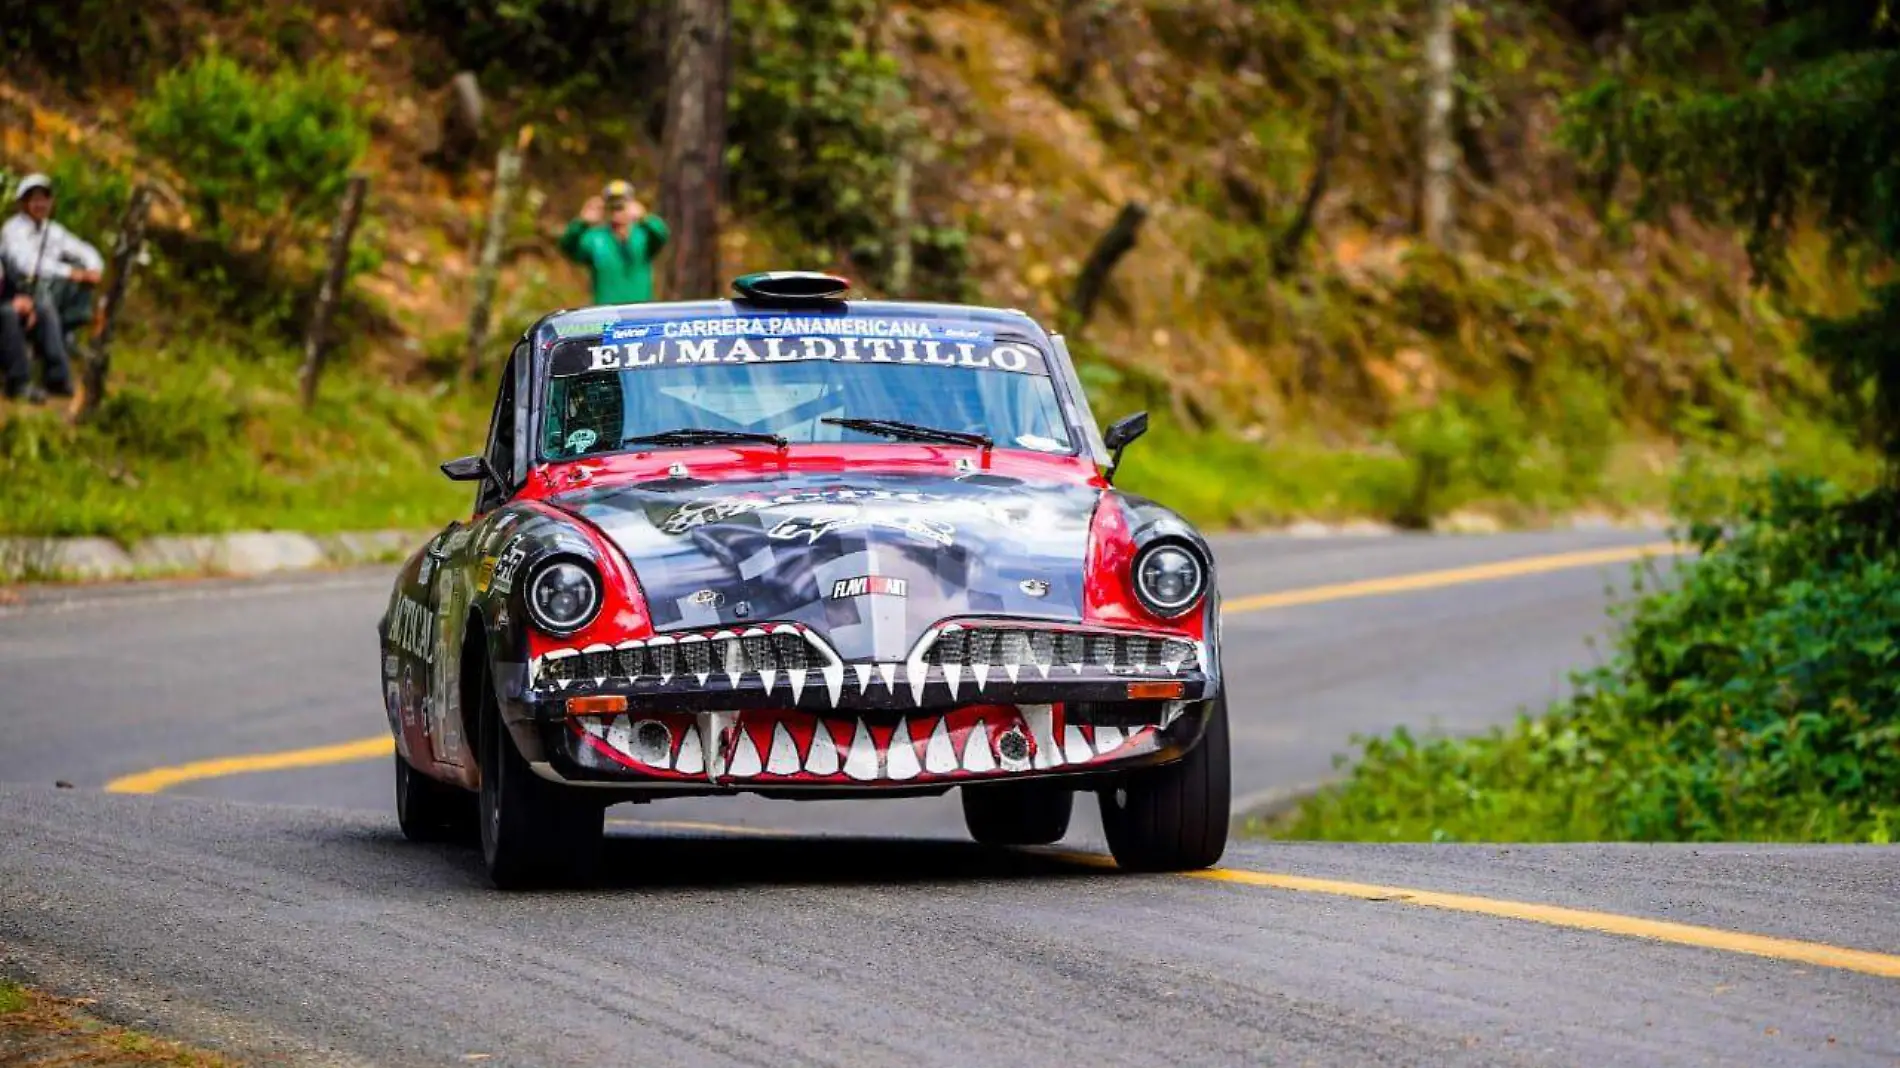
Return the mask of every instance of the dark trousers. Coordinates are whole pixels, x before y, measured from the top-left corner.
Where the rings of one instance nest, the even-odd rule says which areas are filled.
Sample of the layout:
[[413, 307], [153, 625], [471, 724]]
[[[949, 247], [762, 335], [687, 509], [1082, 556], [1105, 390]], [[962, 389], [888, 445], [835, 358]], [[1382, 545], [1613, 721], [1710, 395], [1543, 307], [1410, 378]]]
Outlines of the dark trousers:
[[36, 322], [29, 332], [10, 300], [0, 304], [0, 372], [7, 395], [16, 395], [25, 390], [32, 380], [26, 345], [29, 334], [42, 359], [44, 385], [50, 391], [58, 393], [70, 391], [72, 383], [63, 330], [54, 309], [43, 302], [36, 304]]

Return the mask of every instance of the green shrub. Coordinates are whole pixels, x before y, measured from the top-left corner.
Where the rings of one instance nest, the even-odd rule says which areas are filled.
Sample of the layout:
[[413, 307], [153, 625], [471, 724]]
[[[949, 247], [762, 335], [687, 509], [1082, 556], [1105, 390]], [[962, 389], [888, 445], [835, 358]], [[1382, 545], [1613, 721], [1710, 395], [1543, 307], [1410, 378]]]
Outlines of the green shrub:
[[187, 181], [194, 212], [214, 239], [271, 247], [278, 239], [321, 226], [332, 214], [350, 171], [366, 150], [369, 135], [362, 107], [356, 102], [363, 84], [338, 66], [325, 64], [258, 75], [215, 50], [163, 76], [132, 113], [131, 130], [142, 146], [168, 159]]
[[1891, 841], [1900, 824], [1900, 493], [1883, 489], [1854, 499], [1819, 481], [1777, 477], [1728, 526], [1698, 525], [1691, 532], [1703, 556], [1683, 571], [1678, 585], [1651, 594], [1633, 607], [1611, 663], [1580, 677], [1578, 694], [1542, 715], [1478, 738], [1421, 740], [1404, 731], [1360, 741], [1363, 750], [1344, 785], [1307, 803], [1286, 831], [1289, 836], [1369, 840], [1752, 840]]

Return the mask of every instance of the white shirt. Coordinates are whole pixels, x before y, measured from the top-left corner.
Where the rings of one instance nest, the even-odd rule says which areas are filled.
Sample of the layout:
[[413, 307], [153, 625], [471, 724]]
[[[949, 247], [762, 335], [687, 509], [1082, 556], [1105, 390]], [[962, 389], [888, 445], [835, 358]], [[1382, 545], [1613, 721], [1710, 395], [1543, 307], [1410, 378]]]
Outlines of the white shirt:
[[69, 277], [75, 268], [97, 272], [105, 267], [103, 258], [95, 247], [79, 238], [54, 219], [38, 225], [25, 212], [17, 212], [0, 227], [0, 260], [4, 261], [7, 270], [25, 290], [34, 277], [63, 279]]

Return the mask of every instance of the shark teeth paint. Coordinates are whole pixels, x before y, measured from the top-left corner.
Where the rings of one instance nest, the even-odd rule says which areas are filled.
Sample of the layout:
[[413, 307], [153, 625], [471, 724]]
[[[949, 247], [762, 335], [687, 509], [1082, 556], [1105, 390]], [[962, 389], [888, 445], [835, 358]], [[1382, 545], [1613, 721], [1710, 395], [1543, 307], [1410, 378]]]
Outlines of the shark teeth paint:
[[751, 719], [725, 714], [575, 717], [574, 728], [599, 750], [613, 755], [620, 763], [675, 780], [730, 785], [752, 781], [892, 783], [982, 777], [1101, 764], [1153, 750], [1157, 726], [1121, 728], [1058, 723], [1052, 706], [1037, 706], [977, 706], [933, 714], [906, 715], [884, 725], [862, 718], [830, 718], [787, 710]]

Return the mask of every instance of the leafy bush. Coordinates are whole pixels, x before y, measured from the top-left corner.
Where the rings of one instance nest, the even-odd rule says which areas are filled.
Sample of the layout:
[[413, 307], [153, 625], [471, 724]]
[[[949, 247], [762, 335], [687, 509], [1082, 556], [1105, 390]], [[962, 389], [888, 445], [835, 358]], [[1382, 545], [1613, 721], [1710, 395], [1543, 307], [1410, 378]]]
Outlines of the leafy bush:
[[1850, 499], [1819, 481], [1777, 478], [1727, 528], [1700, 524], [1691, 531], [1702, 558], [1682, 571], [1679, 586], [1654, 593], [1633, 607], [1612, 662], [1579, 678], [1579, 693], [1544, 714], [1477, 738], [1420, 740], [1407, 732], [1362, 740], [1361, 758], [1342, 787], [1307, 802], [1286, 832], [1289, 836], [1365, 840], [1757, 840], [1892, 841], [1900, 825], [1900, 492], [1885, 490]]
[[327, 222], [343, 190], [349, 171], [367, 148], [368, 132], [362, 108], [353, 102], [363, 89], [360, 81], [333, 64], [281, 70], [263, 77], [215, 50], [163, 76], [132, 113], [131, 131], [143, 147], [167, 158], [187, 181], [194, 211], [214, 238], [272, 246], [278, 239]]

